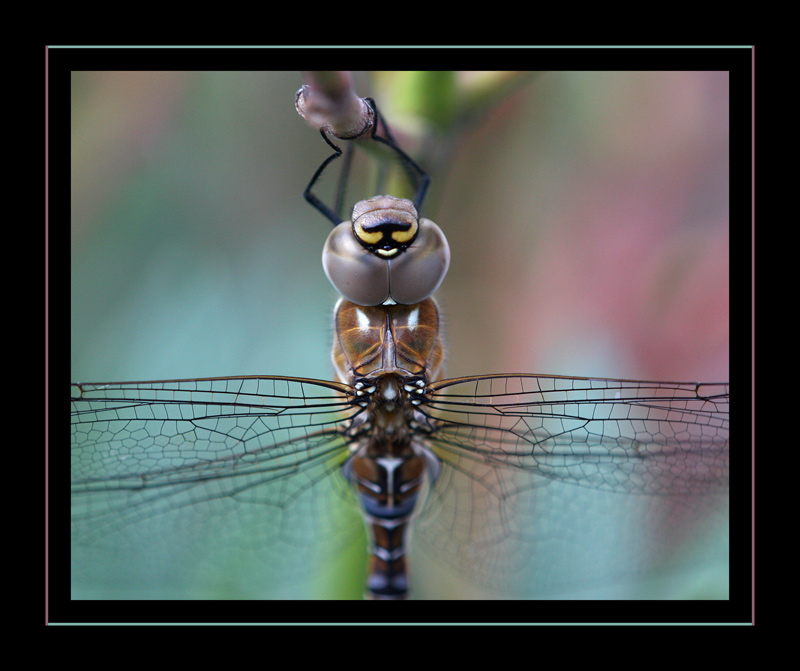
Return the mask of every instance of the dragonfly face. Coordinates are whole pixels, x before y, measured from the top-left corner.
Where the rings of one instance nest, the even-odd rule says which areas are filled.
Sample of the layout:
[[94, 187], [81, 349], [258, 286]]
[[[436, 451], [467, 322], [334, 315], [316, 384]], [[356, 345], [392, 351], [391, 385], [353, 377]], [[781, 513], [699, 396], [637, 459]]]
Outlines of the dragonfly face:
[[428, 219], [419, 219], [415, 206], [410, 200], [381, 196], [356, 204], [352, 219], [337, 225], [327, 239], [323, 253], [323, 267], [328, 278], [340, 294], [357, 304], [369, 306], [391, 303], [416, 304], [431, 296], [443, 280], [449, 267], [450, 255], [448, 243], [440, 228]]
[[[339, 384], [295, 379], [253, 378], [77, 387], [75, 391], [76, 536], [87, 541], [144, 537], [148, 525], [165, 525], [176, 530], [196, 524], [203, 513], [235, 521], [263, 546], [265, 571], [278, 566], [274, 556], [305, 545], [311, 529], [291, 528], [303, 510], [317, 531], [331, 520], [324, 516], [330, 500], [348, 500], [353, 485], [368, 516], [386, 511], [386, 499], [409, 495], [388, 507], [394, 511], [416, 510], [413, 539], [446, 563], [487, 578], [508, 579], [511, 565], [529, 563], [533, 548], [545, 547], [559, 534], [532, 521], [574, 502], [569, 489], [608, 492], [611, 496], [669, 494], [671, 515], [686, 519], [724, 491], [727, 475], [727, 387], [512, 375], [488, 376], [436, 382], [441, 356], [432, 344], [419, 371], [406, 367], [395, 385], [386, 366], [399, 366], [397, 357], [387, 357], [387, 348], [398, 350], [394, 318], [377, 325], [365, 306], [340, 304], [351, 311], [352, 328], [376, 333], [378, 361], [355, 364], [346, 347], [339, 352]], [[376, 545], [391, 553], [402, 544], [383, 523], [384, 543]], [[376, 436], [391, 444], [390, 435], [399, 435], [392, 448], [375, 454]], [[427, 392], [409, 409], [416, 380]], [[359, 517], [356, 513], [336, 522], [343, 527]], [[400, 570], [391, 574], [389, 582], [403, 583]], [[390, 568], [403, 553], [383, 559]], [[388, 407], [394, 400], [409, 413]], [[397, 490], [384, 488], [391, 481], [401, 483]], [[583, 513], [588, 523], [601, 513]], [[405, 390], [407, 375], [418, 378]], [[372, 575], [377, 584], [385, 572]], [[428, 318], [416, 321], [428, 328]]]

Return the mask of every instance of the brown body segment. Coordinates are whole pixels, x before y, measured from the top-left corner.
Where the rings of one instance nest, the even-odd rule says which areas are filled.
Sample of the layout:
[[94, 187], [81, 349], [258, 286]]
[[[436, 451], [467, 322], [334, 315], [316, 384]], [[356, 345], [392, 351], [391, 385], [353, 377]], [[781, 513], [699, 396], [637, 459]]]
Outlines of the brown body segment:
[[429, 381], [437, 379], [441, 372], [443, 357], [438, 308], [433, 298], [417, 304], [363, 307], [342, 298], [335, 308], [335, 329], [333, 359], [339, 378], [356, 388], [365, 414], [359, 423], [354, 423], [354, 452], [343, 467], [345, 476], [356, 489], [371, 539], [369, 576], [367, 581], [368, 597], [376, 599], [404, 599], [408, 592], [406, 539], [416, 504], [426, 478], [435, 478], [438, 471], [436, 459], [419, 440], [413, 437], [409, 426], [417, 419], [416, 404], [421, 403]]
[[338, 377], [343, 382], [352, 384], [355, 377], [377, 376], [382, 373], [396, 373], [400, 375], [423, 375], [427, 381], [434, 381], [440, 376], [443, 360], [443, 345], [441, 336], [438, 306], [433, 299], [429, 298], [420, 303], [412, 305], [385, 305], [370, 307], [359, 306], [345, 299], [338, 301], [334, 314], [335, 331], [333, 353], [333, 361]]

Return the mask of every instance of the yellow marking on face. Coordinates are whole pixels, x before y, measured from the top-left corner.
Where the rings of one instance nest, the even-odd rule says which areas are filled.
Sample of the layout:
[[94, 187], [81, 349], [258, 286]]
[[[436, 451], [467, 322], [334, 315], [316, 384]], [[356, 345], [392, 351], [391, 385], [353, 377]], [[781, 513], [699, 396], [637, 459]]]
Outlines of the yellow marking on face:
[[405, 244], [409, 243], [413, 239], [417, 232], [418, 227], [416, 223], [412, 225], [405, 231], [397, 230], [399, 231], [393, 231], [391, 234], [392, 239], [399, 244]]
[[355, 234], [360, 240], [366, 244], [372, 245], [376, 244], [381, 240], [383, 236], [383, 232], [376, 232], [370, 233], [365, 231], [362, 226], [356, 224], [355, 229]]

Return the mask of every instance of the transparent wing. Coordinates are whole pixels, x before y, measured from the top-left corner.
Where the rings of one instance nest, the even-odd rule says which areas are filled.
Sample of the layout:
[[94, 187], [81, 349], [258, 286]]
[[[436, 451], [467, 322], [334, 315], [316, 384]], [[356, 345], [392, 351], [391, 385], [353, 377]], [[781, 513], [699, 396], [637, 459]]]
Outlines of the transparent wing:
[[631, 381], [525, 375], [465, 377], [433, 383], [430, 402], [421, 406], [434, 428], [429, 444], [444, 466], [415, 529], [415, 540], [437, 558], [444, 557], [473, 577], [523, 592], [518, 576], [528, 570], [536, 575], [535, 591], [555, 586], [644, 571], [658, 563], [679, 562], [678, 549], [700, 539], [710, 526], [726, 526], [728, 471], [728, 385]]
[[464, 455], [533, 472], [544, 477], [605, 490], [657, 494], [703, 494], [727, 489], [728, 461], [728, 413], [729, 393], [727, 384], [696, 384], [517, 375], [464, 378], [435, 383], [428, 414], [442, 424], [435, 437], [444, 457]]
[[340, 427], [353, 414], [344, 385], [291, 378], [244, 377], [152, 382], [72, 385], [72, 501], [73, 569], [95, 580], [108, 564], [125, 565], [124, 571], [168, 571], [161, 579], [176, 586], [192, 583], [199, 565], [226, 566], [236, 577], [207, 573], [202, 583], [208, 585], [237, 581], [248, 599], [259, 593], [260, 586], [246, 584], [245, 555], [252, 553], [253, 575], [279, 573], [282, 568], [297, 568], [316, 551], [314, 541], [333, 533], [343, 543], [363, 526], [338, 471], [348, 452]]
[[[261, 598], [275, 594], [274, 579], [289, 588], [285, 596], [298, 595], [285, 574], [316, 570], [336, 546], [351, 544], [363, 550], [363, 524], [349, 488], [339, 470], [349, 446], [342, 430], [357, 412], [348, 401], [349, 386], [294, 378], [246, 377], [72, 386], [73, 572], [79, 582], [107, 587], [99, 596], [174, 597]], [[486, 583], [512, 587], [519, 596], [527, 595], [518, 578], [527, 570], [537, 590], [551, 584], [579, 582], [645, 565], [640, 551], [688, 538], [710, 512], [725, 508], [717, 494], [727, 485], [727, 387], [531, 376], [490, 376], [435, 382], [429, 402], [418, 407], [429, 415], [434, 434], [420, 434], [444, 464], [414, 528], [412, 542], [432, 553], [439, 566], [456, 567]], [[126, 583], [156, 584], [151, 593], [125, 592]], [[424, 585], [428, 571], [414, 569], [414, 585]], [[587, 554], [592, 560], [589, 567], [574, 562]]]

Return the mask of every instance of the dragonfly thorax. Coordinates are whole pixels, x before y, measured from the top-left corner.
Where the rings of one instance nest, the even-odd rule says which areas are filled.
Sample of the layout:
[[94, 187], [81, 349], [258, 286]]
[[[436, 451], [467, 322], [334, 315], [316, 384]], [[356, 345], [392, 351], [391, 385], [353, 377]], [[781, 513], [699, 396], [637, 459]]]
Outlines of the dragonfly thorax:
[[405, 440], [410, 433], [409, 428], [415, 429], [427, 422], [417, 409], [424, 401], [428, 389], [424, 377], [418, 376], [413, 377], [401, 376], [395, 373], [381, 373], [378, 377], [358, 380], [354, 385], [355, 403], [365, 409], [366, 414], [359, 417], [355, 424], [361, 434], [370, 436], [375, 440], [391, 442]]
[[[411, 378], [433, 381], [437, 379], [442, 369], [443, 353], [438, 307], [433, 299], [429, 298], [417, 304], [366, 307], [341, 298], [334, 309], [334, 339], [332, 357], [338, 378], [344, 383], [354, 385], [363, 379], [377, 379], [386, 374], [397, 374], [400, 379]], [[393, 390], [387, 386], [385, 393], [391, 396]]]

